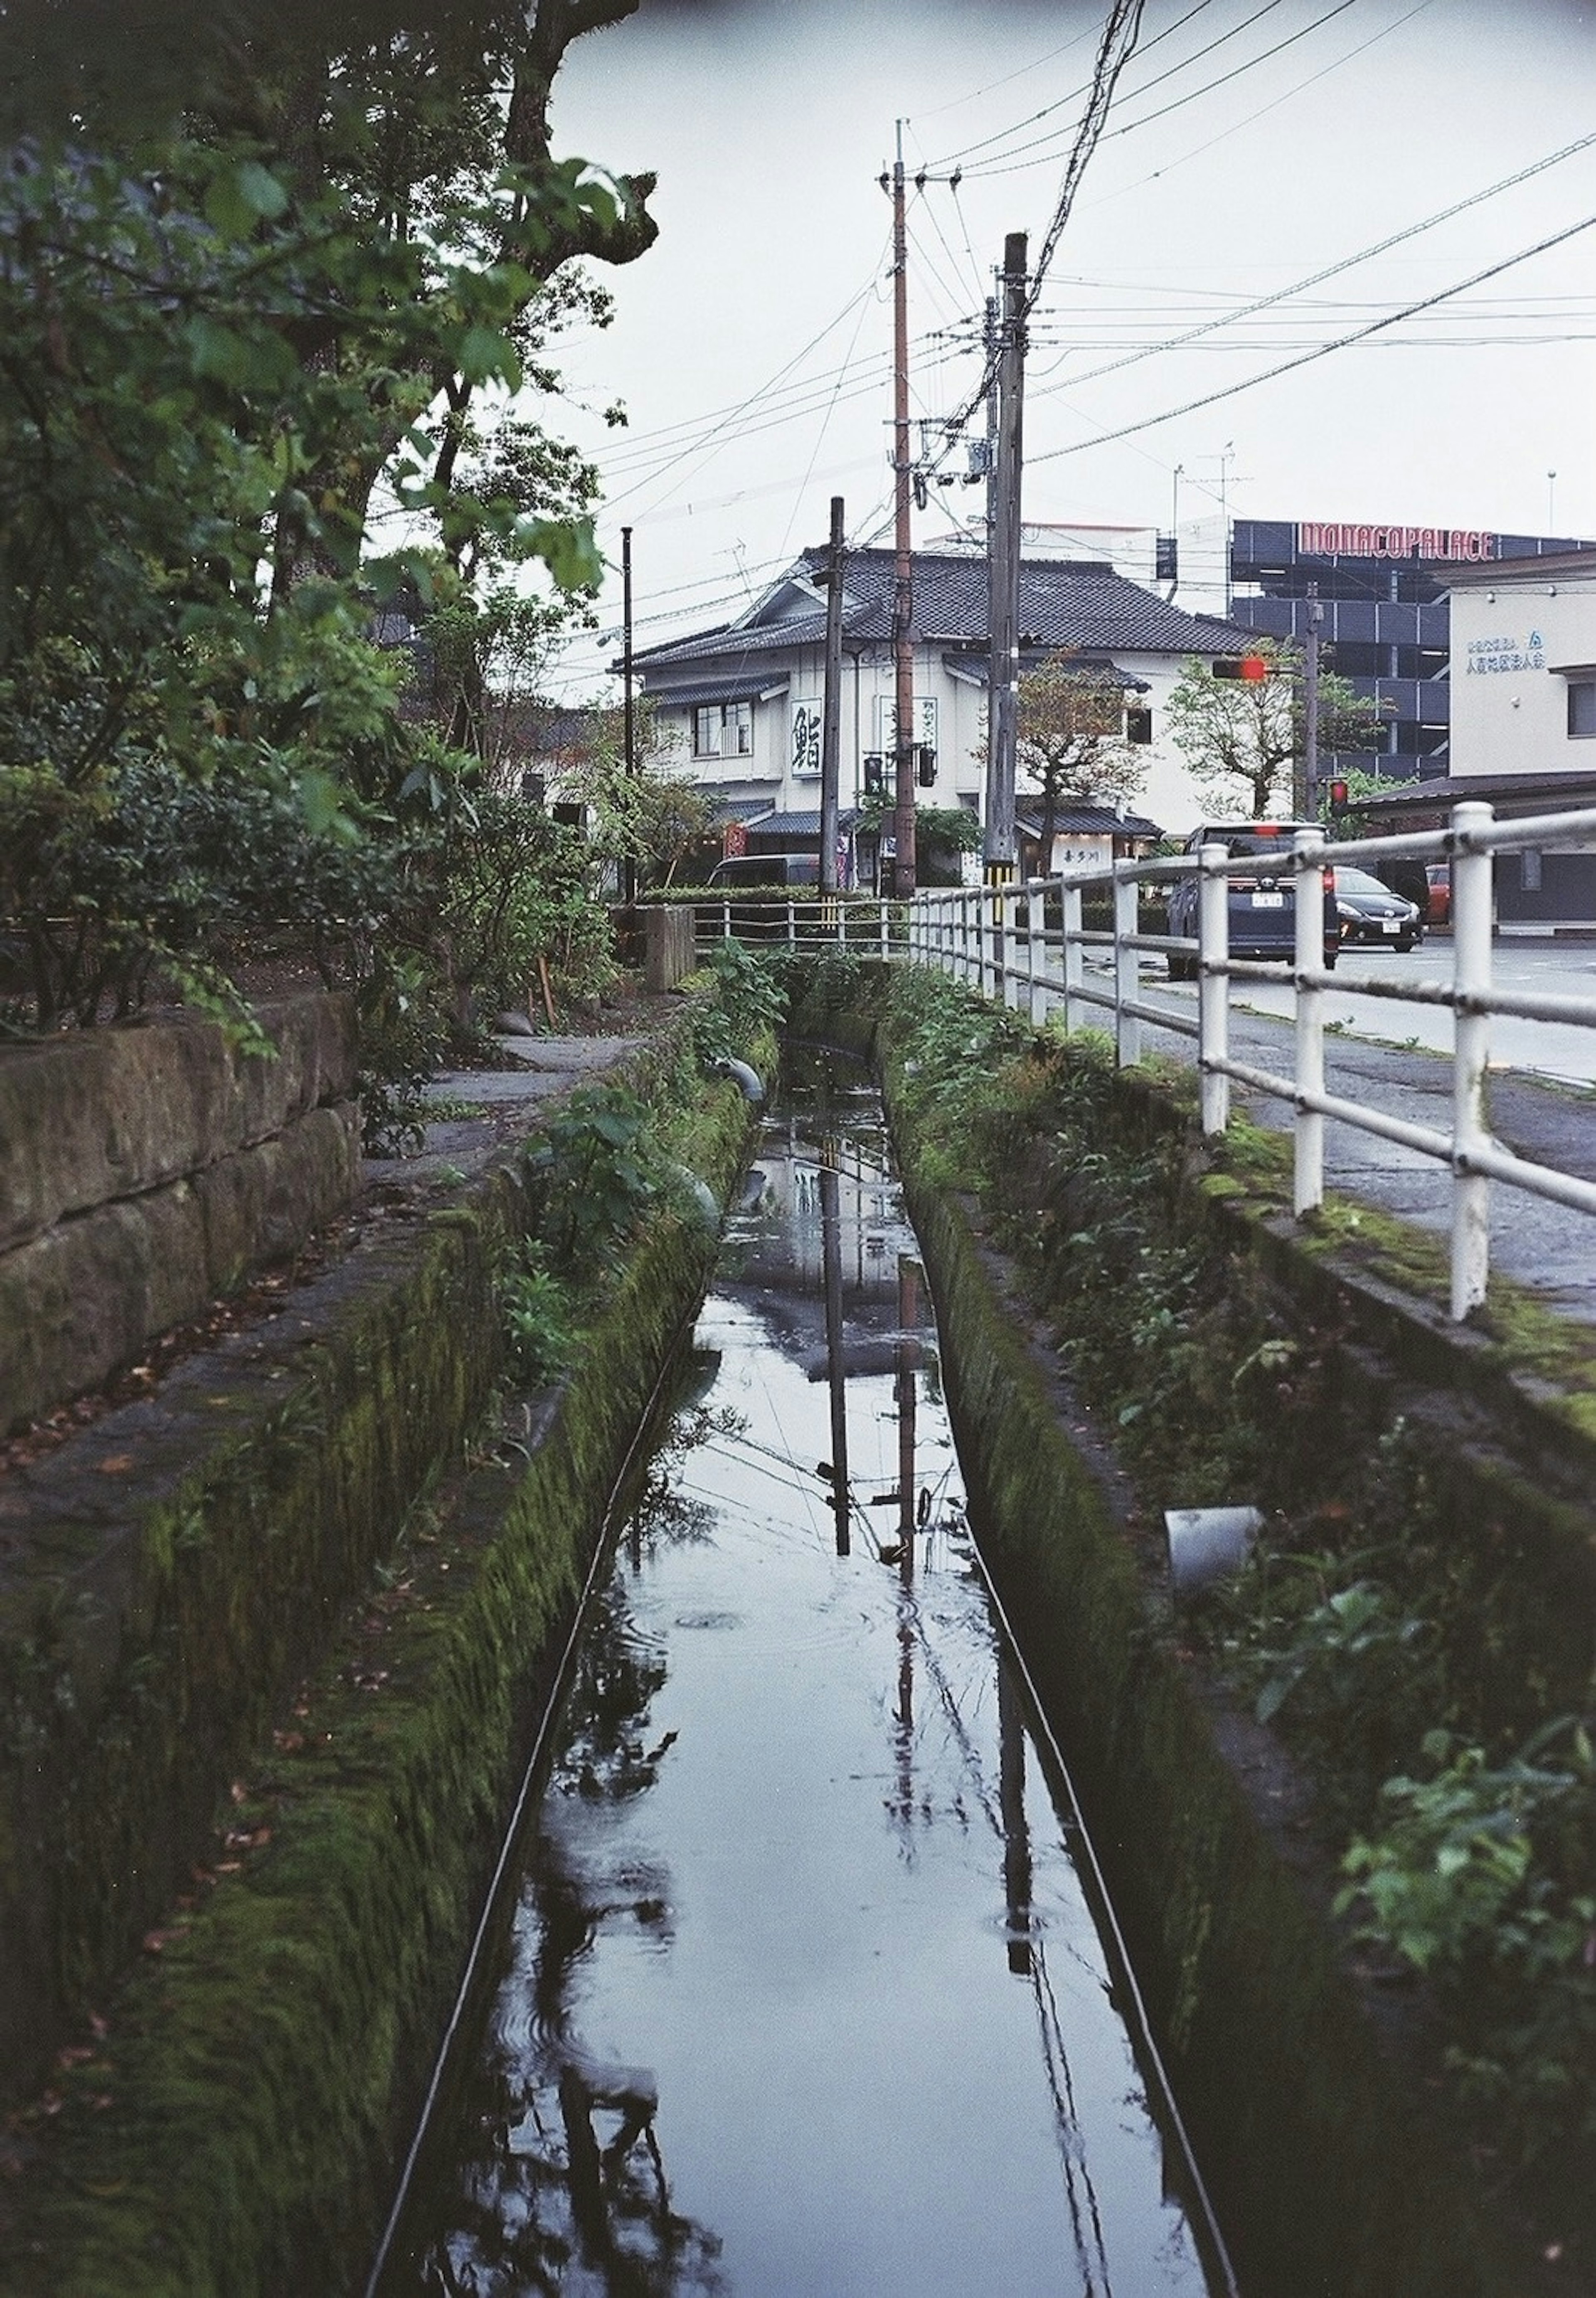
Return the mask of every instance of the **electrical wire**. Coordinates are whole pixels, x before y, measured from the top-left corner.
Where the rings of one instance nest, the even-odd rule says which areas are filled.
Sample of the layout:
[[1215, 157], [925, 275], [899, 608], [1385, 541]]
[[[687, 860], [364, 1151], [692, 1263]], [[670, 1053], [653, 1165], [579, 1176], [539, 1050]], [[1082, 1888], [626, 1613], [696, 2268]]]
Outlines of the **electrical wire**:
[[1367, 39], [1352, 47], [1269, 102], [1250, 111], [1247, 117], [1146, 176], [1100, 195], [1089, 204], [1099, 207], [1159, 180], [1236, 134], [1249, 128], [1268, 115], [1395, 32], [1435, 4], [1435, 0], [1416, 0], [1416, 4], [1393, 22], [1381, 27]]
[[[941, 155], [930, 164], [939, 169], [957, 163], [966, 174], [977, 170], [967, 164], [972, 155], [1021, 132], [1079, 98], [1088, 95], [1095, 83], [1095, 77], [1071, 89], [1021, 120]], [[1147, 41], [1143, 54], [1147, 53], [1178, 31], [1213, 4], [1213, 0], [1195, 0], [1195, 4], [1172, 23]], [[1067, 45], [1073, 46], [1079, 44], [1079, 39]]]
[[1197, 397], [1178, 407], [1100, 434], [1097, 438], [1042, 451], [1028, 458], [1031, 464], [1063, 458], [1133, 434], [1220, 402], [1367, 339], [1559, 245], [1596, 225], [1595, 213], [1430, 296], [1417, 301], [1352, 331], [1279, 363], [1238, 383]]
[[[1136, 90], [1138, 98], [1197, 65], [1252, 27], [1280, 4], [1280, 0], [1265, 0], [1255, 12]], [[1040, 153], [1046, 157], [1053, 156], [1062, 140], [1062, 132], [1052, 132], [1047, 135], [997, 153], [989, 161], [978, 162], [966, 170], [972, 177], [982, 179], [1019, 171], [1021, 168], [1042, 163], [1037, 160], [1023, 160], [1021, 155], [1027, 153]], [[1195, 101], [1205, 90], [1195, 90], [1165, 110], [1178, 110], [1187, 102]], [[1261, 62], [1277, 51], [1271, 50], [1236, 70], [1250, 70], [1254, 62]], [[1352, 5], [1352, 0], [1338, 0], [1338, 6]], [[1292, 37], [1305, 37], [1305, 30]], [[1316, 29], [1311, 25], [1306, 30]]]
[[[1335, 4], [1308, 25], [1214, 79], [1156, 110], [1121, 124], [1109, 132], [1109, 140], [1134, 133], [1167, 117], [1261, 67], [1302, 40], [1308, 37], [1354, 5], [1358, 0], [1336, 0]], [[1018, 171], [1019, 168], [1037, 162], [1016, 161], [1008, 165], [986, 167], [970, 171], [985, 178]]]

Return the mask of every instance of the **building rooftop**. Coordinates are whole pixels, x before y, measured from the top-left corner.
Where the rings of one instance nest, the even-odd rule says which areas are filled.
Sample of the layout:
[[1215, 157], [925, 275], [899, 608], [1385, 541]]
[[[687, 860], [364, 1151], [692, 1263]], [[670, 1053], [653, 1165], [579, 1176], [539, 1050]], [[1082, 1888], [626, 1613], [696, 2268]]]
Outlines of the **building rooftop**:
[[[1099, 655], [1110, 650], [1227, 657], [1242, 655], [1256, 641], [1242, 626], [1215, 617], [1190, 615], [1100, 563], [1036, 558], [1021, 561], [1018, 624], [1021, 645], [1029, 651], [1079, 650]], [[825, 633], [824, 574], [827, 552], [808, 550], [738, 621], [634, 653], [634, 667], [642, 674], [736, 657], [747, 660], [790, 648], [823, 646]], [[917, 551], [913, 558], [914, 632], [920, 642], [983, 650], [988, 642], [987, 571], [983, 560]], [[845, 566], [843, 628], [848, 644], [891, 644], [896, 566], [890, 550], [850, 551]]]

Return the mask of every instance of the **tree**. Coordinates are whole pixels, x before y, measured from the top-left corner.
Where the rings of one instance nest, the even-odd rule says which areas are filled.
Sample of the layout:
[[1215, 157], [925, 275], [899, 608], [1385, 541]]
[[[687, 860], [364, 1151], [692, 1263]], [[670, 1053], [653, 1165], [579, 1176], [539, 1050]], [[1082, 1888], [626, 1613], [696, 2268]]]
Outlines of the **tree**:
[[606, 861], [630, 861], [636, 865], [641, 887], [669, 887], [685, 854], [712, 834], [715, 814], [713, 792], [695, 779], [673, 769], [671, 746], [660, 732], [654, 707], [645, 695], [634, 701], [633, 749], [636, 771], [629, 773], [624, 754], [623, 714], [618, 708], [592, 707], [587, 740], [560, 778], [562, 792], [589, 806], [591, 817], [591, 845], [595, 856]]
[[1038, 787], [1042, 799], [1040, 851], [1044, 871], [1050, 866], [1059, 813], [1071, 804], [1126, 804], [1138, 793], [1145, 777], [1146, 763], [1124, 739], [1125, 685], [1118, 674], [1080, 665], [1066, 649], [1053, 654], [1019, 681], [1015, 765]]
[[[1267, 818], [1281, 798], [1290, 798], [1298, 763], [1306, 752], [1301, 649], [1264, 639], [1254, 649], [1266, 673], [1258, 680], [1218, 674], [1203, 657], [1188, 657], [1167, 705], [1170, 733], [1204, 797], [1220, 811], [1242, 810], [1251, 818]], [[1319, 676], [1319, 744], [1322, 754], [1371, 748], [1383, 722], [1379, 706], [1361, 700], [1346, 680], [1327, 670]]]
[[[521, 561], [542, 561], [558, 592], [580, 594], [598, 580], [589, 468], [507, 403], [523, 385], [553, 386], [542, 347], [563, 312], [597, 305], [557, 272], [580, 254], [625, 262], [650, 244], [647, 178], [610, 178], [550, 150], [549, 89], [569, 40], [633, 12], [624, 0], [350, 0], [335, 10], [298, 0], [153, 0], [132, 14], [79, 0], [9, 0], [0, 13], [0, 110], [12, 137], [0, 174], [0, 905], [33, 955], [35, 1026], [135, 996], [155, 961], [201, 984], [208, 919], [239, 908], [227, 875], [242, 841], [212, 836], [186, 856], [170, 841], [216, 808], [179, 804], [161, 826], [148, 814], [181, 791], [233, 792], [244, 815], [291, 807], [325, 869], [288, 861], [272, 890], [281, 914], [366, 842], [393, 845], [405, 872], [442, 814], [436, 789], [473, 765], [402, 719], [396, 672], [367, 639], [373, 607], [404, 587], [480, 613]], [[369, 514], [378, 484], [423, 537], [384, 558], [370, 554]], [[483, 678], [467, 668], [444, 728], [479, 751]], [[348, 916], [366, 916], [371, 890], [357, 871], [343, 900]], [[182, 875], [188, 897], [162, 902], [156, 871]]]

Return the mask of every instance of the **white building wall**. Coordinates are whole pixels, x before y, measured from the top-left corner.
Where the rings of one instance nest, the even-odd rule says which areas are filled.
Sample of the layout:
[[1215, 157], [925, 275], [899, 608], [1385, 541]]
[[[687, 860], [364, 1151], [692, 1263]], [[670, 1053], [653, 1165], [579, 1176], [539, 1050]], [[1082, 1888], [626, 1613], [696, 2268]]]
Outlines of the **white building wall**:
[[[674, 763], [715, 789], [783, 812], [817, 811], [820, 800], [819, 773], [801, 770], [818, 762], [818, 724], [823, 690], [823, 655], [819, 649], [773, 654], [760, 668], [766, 687], [788, 681], [787, 692], [753, 707], [753, 755], [748, 758], [699, 759], [691, 754], [692, 713], [659, 698], [659, 725], [675, 744]], [[936, 780], [930, 787], [916, 785], [920, 804], [947, 809], [984, 796], [987, 703], [984, 691], [947, 671], [940, 646], [916, 650], [914, 690], [917, 706], [930, 703], [935, 716]], [[1131, 808], [1154, 820], [1171, 837], [1184, 836], [1207, 812], [1180, 753], [1170, 740], [1168, 700], [1184, 666], [1178, 657], [1117, 651], [1113, 660], [1147, 690], [1130, 699], [1153, 714], [1154, 741], [1141, 753], [1148, 772]], [[847, 810], [864, 796], [864, 757], [882, 748], [896, 695], [891, 653], [882, 648], [845, 654], [840, 740], [839, 803]], [[815, 738], [806, 756], [795, 756], [794, 721], [798, 712], [814, 715]], [[1021, 802], [1033, 793], [1021, 777]]]
[[1596, 741], [1568, 736], [1567, 678], [1558, 669], [1596, 665], [1596, 574], [1535, 581], [1500, 581], [1489, 588], [1462, 587], [1451, 593], [1450, 772], [1455, 777], [1596, 769]]

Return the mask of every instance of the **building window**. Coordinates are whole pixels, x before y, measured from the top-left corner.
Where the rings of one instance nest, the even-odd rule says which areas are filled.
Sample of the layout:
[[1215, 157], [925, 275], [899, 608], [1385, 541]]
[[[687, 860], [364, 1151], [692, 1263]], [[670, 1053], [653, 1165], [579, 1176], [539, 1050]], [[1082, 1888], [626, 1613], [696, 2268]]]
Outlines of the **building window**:
[[752, 702], [744, 701], [698, 707], [693, 713], [693, 756], [713, 758], [751, 756], [753, 750]]
[[1596, 680], [1570, 682], [1567, 688], [1567, 733], [1570, 738], [1596, 738]]
[[1531, 848], [1521, 851], [1521, 888], [1526, 892], [1539, 893], [1542, 889], [1542, 855], [1539, 850]]
[[1150, 707], [1127, 707], [1125, 720], [1125, 740], [1133, 745], [1147, 745], [1153, 742], [1153, 713]]

